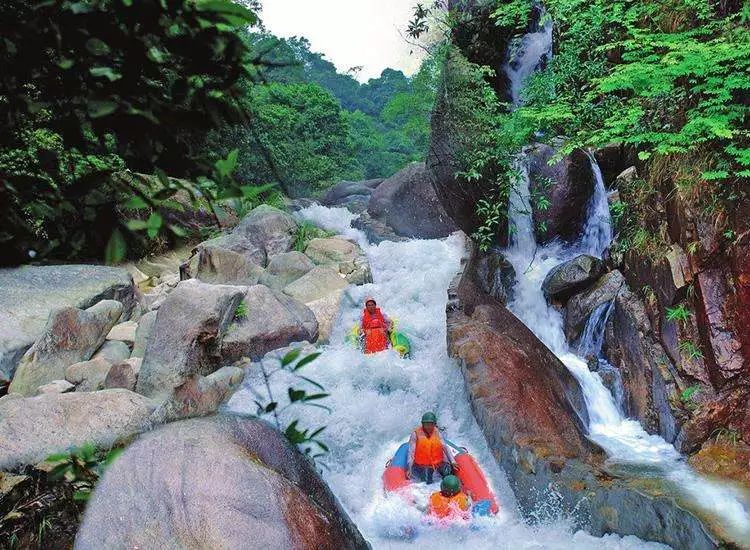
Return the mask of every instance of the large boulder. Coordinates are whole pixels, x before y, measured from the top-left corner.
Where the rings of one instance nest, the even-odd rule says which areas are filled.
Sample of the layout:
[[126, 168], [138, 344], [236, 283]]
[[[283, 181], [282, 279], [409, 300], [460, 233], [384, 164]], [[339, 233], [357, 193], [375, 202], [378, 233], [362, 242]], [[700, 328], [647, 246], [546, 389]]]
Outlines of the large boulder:
[[206, 284], [195, 280], [188, 280], [180, 283], [158, 310], [152, 334], [147, 343], [137, 386], [137, 392], [150, 397], [166, 397], [192, 377], [210, 374], [219, 368], [222, 338], [235, 316], [236, 311], [246, 291], [245, 287]]
[[481, 288], [487, 294], [493, 297], [503, 304], [507, 303], [512, 297], [513, 288], [516, 282], [516, 275], [514, 267], [508, 259], [499, 250], [493, 249], [486, 252], [477, 252], [476, 257], [477, 264], [475, 268]]
[[103, 358], [99, 358], [81, 362], [68, 366], [65, 371], [65, 379], [76, 386], [76, 391], [83, 392], [97, 391], [104, 388], [105, 379], [113, 364]]
[[532, 196], [544, 197], [549, 202], [549, 207], [543, 210], [534, 208], [533, 217], [537, 231], [537, 239], [540, 244], [558, 238], [570, 242], [577, 240], [586, 221], [587, 207], [594, 190], [594, 176], [590, 159], [583, 150], [577, 149], [550, 166], [549, 162], [558, 151], [550, 145], [536, 144], [526, 149], [529, 165], [529, 177]]
[[108, 448], [127, 439], [149, 426], [148, 420], [154, 409], [154, 404], [145, 397], [126, 390], [106, 390], [97, 392], [49, 394], [26, 398], [0, 400], [0, 469], [9, 469], [42, 461], [51, 454], [67, 450], [71, 447], [92, 443], [99, 448]]
[[331, 293], [321, 298], [305, 304], [313, 313], [318, 323], [318, 337], [317, 342], [323, 344], [328, 343], [330, 339], [331, 333], [339, 312], [344, 292], [342, 289]]
[[574, 294], [581, 291], [596, 281], [604, 271], [604, 263], [600, 259], [584, 254], [576, 257], [557, 266], [550, 270], [543, 282], [542, 287], [546, 297], [551, 300], [564, 301]]
[[579, 337], [592, 313], [603, 304], [611, 303], [625, 284], [624, 278], [620, 272], [616, 270], [602, 276], [592, 287], [581, 293], [573, 296], [568, 300], [565, 310], [565, 330], [568, 341], [573, 342]]
[[258, 282], [276, 290], [281, 291], [285, 287], [307, 273], [315, 267], [315, 263], [307, 256], [301, 252], [294, 251], [278, 254], [271, 258], [265, 271], [261, 276]]
[[224, 363], [231, 363], [245, 357], [256, 360], [265, 355], [268, 351], [285, 346], [292, 342], [303, 341], [314, 342], [318, 336], [318, 325], [315, 315], [303, 304], [281, 293], [274, 291], [263, 285], [255, 285], [248, 289], [243, 299], [246, 309], [245, 318], [236, 319], [228, 329], [221, 346], [221, 356]]
[[251, 211], [239, 224], [232, 233], [242, 236], [263, 250], [268, 258], [274, 255], [291, 250], [298, 227], [291, 215], [268, 205], [260, 205]]
[[361, 181], [343, 181], [336, 184], [328, 189], [321, 199], [321, 204], [328, 206], [349, 206], [353, 203], [366, 203], [370, 198], [373, 192], [384, 180], [381, 178]]
[[203, 245], [199, 248], [196, 278], [204, 282], [215, 284], [230, 284], [247, 286], [257, 284], [259, 279], [264, 272], [263, 268], [244, 255], [224, 248]]
[[313, 238], [305, 248], [305, 253], [316, 265], [331, 266], [337, 269], [340, 275], [350, 284], [360, 285], [372, 282], [372, 275], [368, 258], [358, 245], [341, 237]]
[[437, 238], [446, 237], [458, 229], [457, 225], [447, 215], [436, 194], [426, 170], [424, 163], [416, 163], [408, 166], [386, 180], [373, 191], [368, 207], [368, 212], [372, 217], [381, 219], [399, 235], [411, 238]]
[[108, 389], [121, 388], [134, 391], [136, 386], [137, 380], [142, 363], [142, 358], [134, 357], [117, 363], [111, 366], [106, 375], [103, 384], [104, 388]]
[[121, 316], [123, 308], [121, 303], [113, 300], [103, 300], [85, 310], [69, 307], [63, 308], [52, 312], [44, 332], [22, 358], [9, 388], [9, 393], [17, 393], [27, 396], [34, 395], [39, 386], [65, 377], [65, 370], [69, 365], [90, 359], [94, 353], [104, 342], [107, 334]]
[[110, 267], [82, 265], [60, 265], [56, 266], [27, 266], [10, 269], [0, 269], [0, 380], [10, 380], [21, 357], [42, 334], [52, 311], [64, 307], [88, 308], [104, 299], [115, 299], [123, 304], [123, 320], [128, 319], [136, 304], [136, 290], [131, 276], [125, 269]]
[[655, 335], [642, 303], [627, 287], [621, 285], [621, 289], [617, 292], [614, 305], [605, 334], [605, 351], [608, 359], [620, 372], [626, 395], [626, 403], [628, 416], [638, 419], [648, 432], [661, 435], [667, 441], [674, 442], [680, 427], [675, 416], [679, 411], [672, 410], [681, 402], [679, 389], [672, 365], [666, 353]]
[[265, 249], [260, 243], [256, 245], [257, 241], [252, 239], [240, 232], [232, 232], [203, 242], [196, 246], [196, 250], [199, 254], [203, 248], [217, 248], [233, 252], [240, 255], [249, 262], [263, 267], [267, 261], [267, 257]]
[[106, 340], [102, 346], [95, 352], [91, 359], [97, 359], [101, 358], [110, 363], [115, 363], [128, 358], [131, 354], [131, 350], [127, 343], [117, 340]]
[[315, 268], [299, 279], [290, 284], [285, 287], [283, 292], [300, 302], [305, 303], [309, 303], [319, 299], [333, 292], [344, 289], [349, 286], [345, 278], [340, 275], [337, 269], [331, 266], [321, 266]]
[[365, 549], [369, 546], [309, 461], [278, 432], [262, 421], [229, 416], [216, 417], [173, 423], [143, 436], [128, 448], [105, 473], [87, 507], [75, 544], [76, 550], [97, 550], [103, 548], [196, 548], [351, 549]]
[[157, 311], [150, 311], [142, 316], [139, 321], [135, 336], [135, 340], [131, 355], [131, 357], [143, 358], [147, 345], [155, 324], [157, 315]]

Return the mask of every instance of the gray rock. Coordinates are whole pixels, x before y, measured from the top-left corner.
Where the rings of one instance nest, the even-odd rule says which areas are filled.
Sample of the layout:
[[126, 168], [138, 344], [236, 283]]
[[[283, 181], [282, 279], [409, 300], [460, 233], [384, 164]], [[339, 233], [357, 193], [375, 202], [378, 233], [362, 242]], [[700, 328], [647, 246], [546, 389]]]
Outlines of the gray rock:
[[495, 298], [503, 304], [507, 303], [512, 296], [512, 291], [516, 281], [516, 276], [514, 267], [505, 257], [502, 253], [496, 250], [491, 250], [485, 253], [478, 253], [477, 266], [476, 265], [477, 278], [484, 292]]
[[112, 364], [102, 358], [98, 358], [73, 364], [66, 368], [65, 373], [65, 379], [76, 386], [76, 391], [83, 392], [87, 392], [96, 391], [104, 388], [104, 382]]
[[245, 370], [235, 366], [226, 366], [205, 377], [193, 377], [177, 389], [171, 397], [161, 404], [151, 417], [152, 422], [160, 424], [188, 418], [204, 416], [215, 413], [221, 404], [227, 400], [240, 386], [245, 376]]
[[136, 321], [131, 320], [115, 325], [106, 336], [106, 340], [125, 342], [132, 346], [135, 340], [135, 335], [138, 324]]
[[277, 254], [271, 258], [265, 271], [261, 276], [258, 282], [276, 290], [280, 291], [289, 284], [300, 278], [316, 266], [311, 259], [303, 253], [296, 251], [291, 251], [285, 253]]
[[372, 273], [367, 257], [358, 245], [341, 237], [313, 238], [308, 244], [304, 252], [316, 265], [331, 266], [336, 268], [349, 284], [361, 285], [372, 282]]
[[335, 322], [338, 316], [344, 292], [342, 289], [331, 293], [317, 300], [304, 304], [313, 312], [318, 324], [318, 337], [317, 342], [321, 344], [328, 343]]
[[96, 359], [101, 358], [112, 364], [128, 358], [131, 354], [130, 347], [124, 341], [110, 340], [106, 340], [98, 350], [93, 354], [92, 359]]
[[107, 334], [120, 317], [122, 310], [122, 303], [112, 300], [104, 300], [85, 310], [70, 307], [57, 310], [52, 313], [43, 333], [22, 358], [9, 388], [9, 393], [14, 392], [29, 396], [34, 395], [38, 387], [49, 382], [64, 378], [65, 370], [71, 364], [88, 360], [104, 341]]
[[0, 401], [0, 469], [11, 469], [24, 465], [38, 463], [50, 455], [89, 442], [100, 448], [107, 448], [125, 440], [147, 427], [149, 417], [154, 409], [153, 403], [143, 396], [124, 390], [105, 390], [101, 392], [50, 394], [26, 398], [9, 399]]
[[574, 295], [568, 300], [565, 311], [565, 332], [569, 341], [574, 341], [579, 337], [584, 328], [589, 317], [596, 308], [603, 304], [612, 302], [625, 283], [624, 278], [620, 272], [616, 270], [602, 276], [591, 288], [579, 294]]
[[173, 423], [143, 436], [129, 447], [107, 470], [88, 505], [76, 539], [75, 550], [98, 550], [102, 548], [197, 548], [342, 549], [367, 549], [368, 545], [308, 460], [266, 423], [248, 418], [219, 416]]
[[281, 293], [276, 292], [262, 285], [257, 285], [249, 288], [243, 300], [247, 307], [247, 315], [245, 319], [238, 319], [230, 326], [222, 343], [222, 359], [224, 363], [231, 363], [243, 357], [257, 360], [271, 350], [299, 341], [315, 341], [318, 336], [318, 324], [314, 313], [303, 304]]
[[372, 192], [367, 212], [374, 218], [381, 219], [400, 236], [412, 238], [437, 238], [446, 237], [458, 229], [443, 208], [430, 181], [424, 163], [416, 163], [408, 166], [384, 181]]
[[105, 389], [124, 388], [134, 392], [142, 363], [142, 358], [133, 357], [112, 365], [107, 373], [103, 384]]
[[348, 282], [340, 275], [336, 269], [330, 266], [321, 266], [315, 268], [299, 279], [284, 288], [284, 293], [303, 303], [309, 303], [319, 299], [333, 292], [344, 289], [348, 286]]
[[639, 177], [636, 167], [631, 166], [621, 172], [616, 178], [615, 183], [615, 187], [619, 189], [624, 187], [628, 187], [634, 181]]
[[532, 195], [545, 197], [549, 202], [549, 207], [543, 210], [534, 208], [533, 217], [537, 231], [537, 238], [540, 243], [545, 243], [555, 238], [560, 238], [565, 241], [572, 242], [578, 238], [585, 223], [587, 207], [594, 190], [594, 175], [590, 160], [582, 149], [577, 149], [550, 166], [549, 162], [557, 152], [554, 147], [544, 144], [535, 144], [525, 150], [529, 159], [529, 172], [530, 186]]
[[104, 299], [114, 299], [123, 303], [123, 319], [128, 319], [136, 303], [135, 288], [131, 276], [125, 269], [100, 266], [78, 265], [59, 265], [55, 266], [26, 266], [18, 268], [0, 269], [0, 380], [10, 380], [22, 356], [42, 334], [52, 311], [64, 307], [73, 307], [85, 309]]
[[49, 383], [39, 387], [37, 390], [37, 395], [50, 394], [57, 394], [66, 393], [70, 392], [75, 391], [75, 385], [71, 383], [66, 380], [56, 380]]
[[231, 251], [241, 255], [249, 261], [259, 266], [263, 266], [267, 263], [267, 258], [265, 250], [243, 234], [235, 232], [223, 235], [203, 242], [196, 247], [198, 251], [205, 247], [219, 248]]
[[247, 239], [264, 251], [267, 257], [282, 253], [291, 250], [297, 228], [297, 224], [289, 214], [268, 205], [261, 205], [252, 210], [240, 223], [232, 233], [239, 235]]
[[158, 396], [165, 398], [192, 376], [209, 374], [218, 369], [222, 337], [233, 318], [245, 291], [244, 287], [205, 284], [195, 280], [182, 281], [169, 296], [158, 311], [152, 334], [148, 341], [137, 385], [137, 392], [152, 397]]
[[584, 254], [576, 257], [555, 267], [548, 273], [543, 282], [542, 288], [548, 299], [554, 300], [565, 301], [572, 295], [583, 290], [597, 280], [604, 271], [604, 263], [600, 259]]
[[249, 286], [257, 283], [264, 270], [258, 265], [239, 253], [222, 248], [211, 246], [201, 246], [199, 252], [199, 257], [196, 278], [204, 282], [215, 284], [229, 284]]
[[132, 352], [130, 356], [143, 358], [148, 341], [153, 330], [157, 315], [157, 311], [150, 311], [142, 316], [136, 331], [135, 340]]
[[356, 201], [362, 201], [366, 202], [372, 194], [374, 189], [378, 187], [384, 180], [381, 178], [362, 181], [343, 181], [336, 184], [329, 188], [323, 196], [320, 203], [326, 206], [332, 206], [347, 205]]

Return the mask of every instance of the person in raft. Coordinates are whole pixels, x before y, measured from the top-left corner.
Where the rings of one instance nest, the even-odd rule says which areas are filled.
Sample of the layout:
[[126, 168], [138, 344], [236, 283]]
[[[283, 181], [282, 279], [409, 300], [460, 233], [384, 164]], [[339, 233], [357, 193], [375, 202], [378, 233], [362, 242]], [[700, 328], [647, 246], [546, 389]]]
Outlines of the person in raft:
[[364, 342], [364, 354], [378, 353], [387, 349], [389, 342], [388, 334], [392, 325], [391, 320], [377, 306], [376, 302], [372, 297], [368, 297], [365, 302], [365, 308], [362, 315], [360, 324]]
[[441, 437], [440, 432], [436, 425], [437, 421], [436, 415], [430, 411], [422, 415], [421, 426], [413, 431], [410, 437], [406, 474], [408, 479], [415, 479], [429, 484], [433, 483], [433, 476], [436, 471], [443, 478], [457, 472], [458, 468], [450, 450]]
[[453, 475], [448, 475], [442, 479], [440, 490], [432, 494], [429, 501], [428, 514], [438, 519], [455, 518], [470, 519], [470, 511], [471, 503], [469, 498], [461, 489], [461, 484], [459, 479]]

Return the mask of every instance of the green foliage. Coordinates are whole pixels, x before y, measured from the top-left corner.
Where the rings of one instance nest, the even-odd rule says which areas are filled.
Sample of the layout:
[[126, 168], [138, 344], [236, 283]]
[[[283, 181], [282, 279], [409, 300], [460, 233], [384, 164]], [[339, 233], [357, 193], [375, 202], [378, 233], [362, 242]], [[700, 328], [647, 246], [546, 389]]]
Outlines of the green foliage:
[[[128, 178], [110, 177], [126, 167], [150, 173], [160, 169], [178, 176], [192, 176], [206, 172], [199, 154], [201, 136], [223, 120], [246, 120], [247, 110], [241, 90], [247, 87], [256, 71], [248, 48], [237, 30], [257, 22], [253, 11], [229, 0], [145, 0], [134, 3], [105, 0], [37, 2], [10, 1], [3, 6], [3, 39], [0, 43], [0, 119], [5, 127], [0, 137], [0, 244], [4, 249], [3, 261], [12, 263], [47, 257], [105, 257], [112, 262], [122, 259], [133, 232], [120, 217], [119, 207], [137, 196], [157, 215], [165, 216], [160, 209], [166, 191], [130, 187]], [[153, 216], [144, 231], [152, 235], [171, 228]], [[190, 189], [192, 198], [201, 196], [202, 189]]]
[[[266, 395], [264, 400], [256, 399], [257, 416], [262, 417], [269, 416], [278, 430], [282, 432], [289, 441], [297, 446], [302, 452], [313, 460], [318, 460], [330, 451], [327, 446], [318, 436], [325, 430], [325, 426], [314, 428], [305, 428], [300, 425], [299, 419], [293, 419], [287, 424], [282, 423], [282, 417], [288, 409], [301, 406], [310, 406], [320, 408], [330, 412], [330, 408], [318, 402], [329, 396], [324, 387], [315, 381], [301, 374], [302, 369], [317, 359], [321, 354], [316, 352], [302, 357], [301, 349], [297, 348], [286, 353], [279, 361], [279, 366], [274, 369], [269, 370], [262, 361], [260, 367], [263, 376]], [[281, 372], [285, 372], [295, 380], [287, 389], [286, 403], [282, 404], [274, 395], [271, 388], [271, 380]], [[308, 386], [315, 387], [314, 391], [296, 387], [296, 382], [303, 382]]]
[[694, 398], [700, 391], [700, 386], [690, 386], [682, 391], [680, 395], [680, 399], [688, 410], [693, 411], [699, 407]]
[[[730, 187], [750, 177], [750, 132], [746, 129], [750, 106], [744, 99], [750, 89], [750, 42], [749, 23], [736, 9], [737, 4], [674, 0], [663, 2], [633, 2], [629, 0], [551, 0], [544, 3], [555, 23], [557, 51], [547, 69], [530, 78], [524, 93], [526, 103], [519, 114], [533, 129], [549, 136], [568, 135], [566, 152], [580, 146], [597, 146], [615, 142], [636, 146], [642, 160], [664, 156], [705, 155], [705, 167], [692, 178], [710, 182], [714, 189]], [[499, 2], [495, 16], [500, 24], [522, 28], [529, 17], [529, 3], [522, 0]]]
[[682, 303], [674, 307], [666, 307], [666, 314], [667, 320], [674, 322], [679, 322], [683, 323], [689, 320], [690, 316], [690, 312], [686, 304]]
[[122, 449], [113, 449], [107, 452], [99, 451], [90, 442], [80, 447], [72, 448], [69, 452], [51, 455], [45, 461], [54, 465], [48, 474], [52, 481], [63, 480], [72, 485], [75, 491], [73, 495], [74, 500], [87, 501], [90, 497], [94, 487], [106, 468], [122, 453]]
[[681, 352], [691, 359], [696, 359], [703, 358], [704, 356], [701, 350], [695, 343], [690, 340], [684, 340], [679, 343], [679, 348]]
[[245, 320], [248, 315], [248, 307], [246, 301], [242, 300], [238, 305], [235, 310], [234, 315], [234, 320]]
[[335, 233], [319, 228], [311, 223], [303, 220], [298, 226], [296, 233], [295, 233], [292, 247], [294, 251], [302, 252], [306, 249], [310, 241], [316, 238], [325, 238], [333, 236]]

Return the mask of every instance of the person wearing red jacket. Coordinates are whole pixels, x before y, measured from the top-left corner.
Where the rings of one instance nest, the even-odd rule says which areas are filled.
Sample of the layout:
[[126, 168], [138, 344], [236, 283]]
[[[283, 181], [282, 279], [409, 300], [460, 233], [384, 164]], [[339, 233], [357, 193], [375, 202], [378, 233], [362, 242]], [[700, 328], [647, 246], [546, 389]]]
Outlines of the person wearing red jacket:
[[376, 353], [387, 349], [389, 342], [388, 334], [392, 325], [391, 321], [380, 309], [373, 298], [368, 297], [365, 302], [365, 308], [362, 315], [360, 325], [361, 330], [364, 340], [364, 353], [369, 354]]

